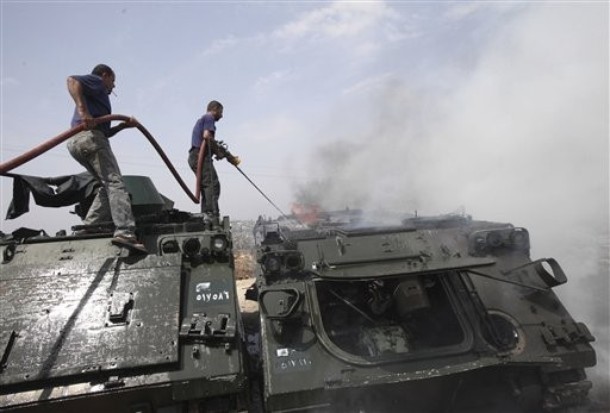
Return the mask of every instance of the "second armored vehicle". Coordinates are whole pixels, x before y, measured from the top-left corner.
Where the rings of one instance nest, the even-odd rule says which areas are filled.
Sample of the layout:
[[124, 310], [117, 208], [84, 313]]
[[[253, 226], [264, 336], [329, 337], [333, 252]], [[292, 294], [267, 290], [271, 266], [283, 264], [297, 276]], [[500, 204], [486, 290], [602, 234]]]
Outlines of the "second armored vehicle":
[[348, 222], [326, 220], [306, 229], [291, 229], [275, 221], [259, 220], [255, 229], [260, 267], [257, 283], [260, 314], [264, 385], [263, 396], [267, 411], [280, 412], [306, 411], [439, 412], [538, 412], [585, 404], [591, 384], [586, 378], [585, 369], [596, 364], [596, 356], [590, 342], [594, 339], [585, 325], [574, 320], [552, 289], [568, 280], [558, 263], [552, 258], [531, 260], [528, 230], [505, 223], [477, 221], [465, 216], [411, 217], [394, 226], [373, 226], [355, 222], [351, 213]]

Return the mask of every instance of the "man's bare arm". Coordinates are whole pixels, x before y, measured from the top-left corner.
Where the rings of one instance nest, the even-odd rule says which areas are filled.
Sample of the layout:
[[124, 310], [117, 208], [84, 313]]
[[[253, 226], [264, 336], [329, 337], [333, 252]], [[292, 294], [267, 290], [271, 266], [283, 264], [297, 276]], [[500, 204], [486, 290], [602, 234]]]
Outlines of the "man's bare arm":
[[75, 103], [77, 112], [79, 115], [82, 121], [86, 126], [87, 129], [92, 129], [95, 125], [94, 120], [88, 110], [84, 96], [82, 86], [80, 82], [76, 79], [72, 77], [67, 77], [67, 87], [69, 92]]

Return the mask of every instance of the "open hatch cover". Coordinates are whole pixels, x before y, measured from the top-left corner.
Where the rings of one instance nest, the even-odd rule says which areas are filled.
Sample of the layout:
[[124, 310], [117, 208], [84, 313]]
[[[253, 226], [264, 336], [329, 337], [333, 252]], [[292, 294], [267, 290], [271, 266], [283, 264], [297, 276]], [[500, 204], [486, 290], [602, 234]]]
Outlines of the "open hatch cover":
[[451, 237], [442, 237], [433, 231], [414, 231], [407, 230], [388, 234], [368, 234], [356, 236], [347, 236], [340, 234], [335, 237], [322, 240], [299, 241], [299, 249], [303, 252], [306, 262], [311, 262], [313, 268], [321, 277], [350, 279], [405, 274], [411, 274], [477, 267], [494, 264], [496, 259], [485, 257], [477, 257], [469, 256], [458, 233]]

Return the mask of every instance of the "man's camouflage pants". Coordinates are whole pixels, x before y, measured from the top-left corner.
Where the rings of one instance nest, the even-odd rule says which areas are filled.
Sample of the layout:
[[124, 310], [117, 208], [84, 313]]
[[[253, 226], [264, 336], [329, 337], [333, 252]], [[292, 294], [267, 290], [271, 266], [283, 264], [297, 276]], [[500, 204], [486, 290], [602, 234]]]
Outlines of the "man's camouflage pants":
[[79, 133], [69, 140], [67, 146], [71, 155], [83, 166], [102, 184], [83, 222], [86, 225], [96, 225], [106, 222], [113, 221], [115, 226], [115, 235], [134, 236], [135, 222], [132, 211], [130, 198], [125, 186], [119, 167], [108, 140], [100, 130], [88, 130]]
[[[220, 184], [217, 173], [214, 167], [211, 154], [206, 154], [203, 160], [201, 180], [201, 212], [205, 213], [211, 218], [219, 216], [219, 207], [218, 203], [220, 194]], [[194, 148], [189, 151], [188, 164], [195, 174], [197, 173], [198, 148]]]

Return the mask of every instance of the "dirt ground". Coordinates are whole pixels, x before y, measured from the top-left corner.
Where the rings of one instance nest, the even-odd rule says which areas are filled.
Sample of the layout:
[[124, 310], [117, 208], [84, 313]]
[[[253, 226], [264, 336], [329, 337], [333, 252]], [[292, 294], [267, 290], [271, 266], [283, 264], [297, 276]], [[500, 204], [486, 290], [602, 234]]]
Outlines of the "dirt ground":
[[255, 282], [254, 278], [250, 278], [246, 279], [240, 279], [236, 280], [237, 292], [239, 302], [241, 311], [245, 313], [254, 313], [259, 311], [259, 307], [257, 302], [245, 299], [245, 293], [248, 288]]
[[254, 278], [254, 275], [256, 267], [256, 260], [254, 251], [249, 249], [242, 249], [240, 250], [234, 250], [235, 270], [235, 278], [238, 280]]
[[246, 290], [255, 282], [255, 277], [256, 259], [253, 249], [242, 249], [238, 250], [234, 250], [235, 268], [235, 273], [237, 293], [241, 311], [245, 313], [253, 313], [258, 312], [258, 303], [254, 301], [246, 300], [245, 297]]

